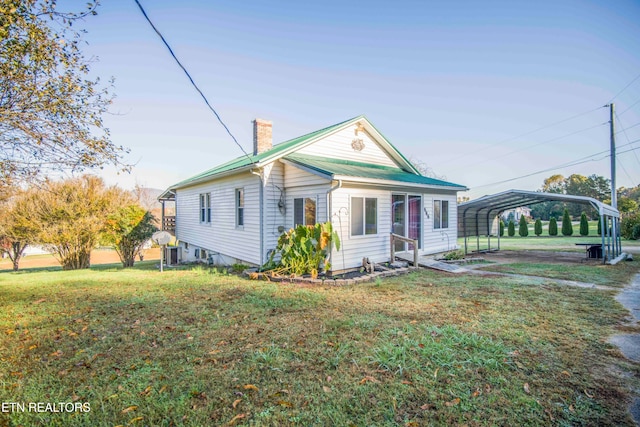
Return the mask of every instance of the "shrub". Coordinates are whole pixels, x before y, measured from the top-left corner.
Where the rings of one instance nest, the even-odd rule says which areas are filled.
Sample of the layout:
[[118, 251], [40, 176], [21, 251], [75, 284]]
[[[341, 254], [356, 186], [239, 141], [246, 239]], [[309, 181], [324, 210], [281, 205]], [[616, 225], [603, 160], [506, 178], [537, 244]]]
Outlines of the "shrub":
[[518, 232], [521, 237], [527, 237], [529, 233], [528, 231], [528, 227], [527, 222], [524, 216], [520, 216], [519, 226], [519, 230]]
[[538, 219], [540, 218], [536, 219], [534, 226], [534, 232], [536, 236], [540, 236], [542, 233], [542, 223], [540, 219]]
[[622, 219], [621, 226], [621, 236], [626, 239], [635, 240], [640, 239], [640, 212], [636, 212], [632, 214], [629, 214]]
[[280, 261], [276, 267], [283, 273], [299, 275], [308, 274], [316, 278], [321, 267], [326, 270], [331, 269], [327, 259], [334, 244], [338, 251], [340, 247], [340, 241], [330, 222], [305, 226], [299, 225], [280, 236], [276, 250], [272, 252], [267, 265], [276, 265], [273, 260], [275, 254], [280, 254]]
[[448, 252], [443, 255], [442, 259], [447, 260], [461, 260], [465, 258], [465, 256], [464, 251], [460, 250], [456, 250], [454, 251]]
[[549, 228], [548, 232], [550, 236], [557, 236], [558, 232], [557, 225], [557, 221], [555, 217], [551, 217], [550, 220], [549, 224]]
[[597, 221], [597, 233], [598, 235], [602, 235], [602, 224], [600, 216], [598, 216]]
[[589, 225], [586, 214], [587, 213], [583, 212], [581, 214], [580, 224], [580, 228], [579, 232], [581, 236], [588, 236], [589, 234]]
[[508, 224], [508, 235], [509, 237], [513, 237], [515, 234], [515, 225], [511, 219]]
[[573, 235], [573, 228], [569, 214], [568, 210], [566, 207], [564, 210], [562, 222], [562, 232], [563, 236], [569, 236]]
[[504, 231], [505, 225], [502, 219], [500, 219], [499, 226], [499, 233], [500, 237], [504, 236]]

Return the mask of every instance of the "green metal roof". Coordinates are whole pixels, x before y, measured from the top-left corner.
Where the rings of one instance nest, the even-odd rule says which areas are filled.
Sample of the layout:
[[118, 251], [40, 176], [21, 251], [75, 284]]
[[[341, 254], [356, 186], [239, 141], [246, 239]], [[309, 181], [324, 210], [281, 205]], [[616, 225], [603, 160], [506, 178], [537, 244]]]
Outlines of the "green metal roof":
[[284, 159], [316, 171], [322, 174], [332, 176], [346, 176], [358, 178], [363, 178], [376, 179], [431, 186], [446, 187], [453, 187], [466, 190], [465, 186], [412, 173], [407, 172], [400, 168], [338, 159], [299, 154], [286, 155]]
[[300, 145], [330, 133], [345, 125], [350, 122], [356, 121], [365, 118], [364, 114], [350, 119], [319, 130], [300, 136], [273, 146], [273, 148], [257, 155], [253, 155], [241, 156], [228, 162], [179, 182], [170, 188], [175, 188], [187, 186], [192, 183], [195, 183], [207, 178], [211, 178], [217, 175], [246, 167], [277, 158], [284, 154], [289, 150], [294, 149]]

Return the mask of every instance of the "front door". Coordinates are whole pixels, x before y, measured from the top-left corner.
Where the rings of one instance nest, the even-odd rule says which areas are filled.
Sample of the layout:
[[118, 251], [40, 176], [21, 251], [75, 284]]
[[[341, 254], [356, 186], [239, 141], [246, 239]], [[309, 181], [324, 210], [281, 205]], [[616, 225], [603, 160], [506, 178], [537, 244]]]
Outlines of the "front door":
[[[422, 228], [421, 205], [421, 195], [392, 194], [392, 233], [418, 240], [419, 249], [422, 245]], [[406, 250], [408, 245], [408, 250], [413, 250], [413, 245], [398, 241], [395, 241], [395, 250], [399, 252]]]
[[[406, 205], [405, 201], [406, 197], [405, 195], [393, 194], [392, 197], [392, 232], [397, 235], [406, 236], [406, 214], [405, 216]], [[400, 252], [405, 251], [406, 244], [404, 242], [395, 240], [395, 251]]]

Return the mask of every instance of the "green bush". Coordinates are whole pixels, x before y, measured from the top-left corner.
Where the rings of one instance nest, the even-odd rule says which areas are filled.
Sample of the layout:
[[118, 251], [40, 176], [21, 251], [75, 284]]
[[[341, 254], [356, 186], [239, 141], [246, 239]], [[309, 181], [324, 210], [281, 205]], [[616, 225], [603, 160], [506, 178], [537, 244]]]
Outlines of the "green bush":
[[586, 214], [587, 213], [583, 212], [581, 214], [580, 224], [580, 228], [579, 232], [581, 236], [588, 236], [589, 234], [589, 225]]
[[573, 234], [573, 228], [569, 214], [568, 210], [566, 207], [564, 210], [562, 222], [562, 232], [563, 236], [572, 236]]
[[465, 258], [465, 256], [464, 251], [460, 250], [456, 250], [454, 251], [448, 252], [443, 255], [442, 259], [447, 260], [461, 260]]
[[521, 216], [519, 222], [519, 230], [518, 232], [521, 237], [527, 237], [529, 233], [528, 231], [528, 227], [527, 222], [524, 216]]
[[629, 214], [624, 217], [621, 222], [621, 236], [626, 239], [635, 240], [640, 239], [640, 212], [634, 212], [636, 213]]
[[557, 225], [557, 221], [555, 217], [551, 217], [550, 220], [549, 224], [549, 228], [548, 232], [550, 236], [557, 236], [558, 232]]
[[499, 226], [499, 233], [500, 237], [504, 236], [504, 231], [505, 225], [502, 219], [500, 219]]
[[508, 235], [509, 237], [513, 237], [515, 234], [515, 225], [511, 219], [508, 224]]
[[602, 225], [601, 218], [602, 217], [598, 216], [597, 221], [597, 233], [599, 236], [602, 235]]
[[542, 233], [542, 223], [540, 219], [538, 219], [540, 218], [536, 219], [534, 226], [534, 232], [536, 236], [540, 236]]
[[[340, 250], [340, 241], [330, 222], [320, 224], [310, 225], [299, 225], [280, 236], [276, 249], [271, 255], [267, 265], [276, 269], [281, 273], [300, 275], [309, 274], [316, 278], [320, 269], [330, 270], [330, 265], [327, 258], [333, 246]], [[276, 264], [273, 259], [276, 254], [280, 254], [280, 262]]]

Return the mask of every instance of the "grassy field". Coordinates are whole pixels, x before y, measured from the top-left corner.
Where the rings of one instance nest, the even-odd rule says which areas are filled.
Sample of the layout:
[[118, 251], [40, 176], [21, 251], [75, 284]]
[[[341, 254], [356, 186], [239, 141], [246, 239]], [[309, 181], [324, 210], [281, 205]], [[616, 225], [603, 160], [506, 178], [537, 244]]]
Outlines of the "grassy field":
[[626, 411], [629, 387], [638, 387], [639, 367], [625, 361], [606, 340], [627, 315], [610, 292], [557, 286], [524, 279], [456, 276], [427, 271], [359, 286], [336, 288], [249, 281], [204, 269], [157, 271], [147, 261], [128, 271], [109, 266], [74, 272], [47, 271], [0, 274], [0, 394], [2, 402], [62, 402], [89, 403], [90, 413], [0, 413], [0, 426], [230, 425], [407, 426], [430, 425], [633, 425]]

